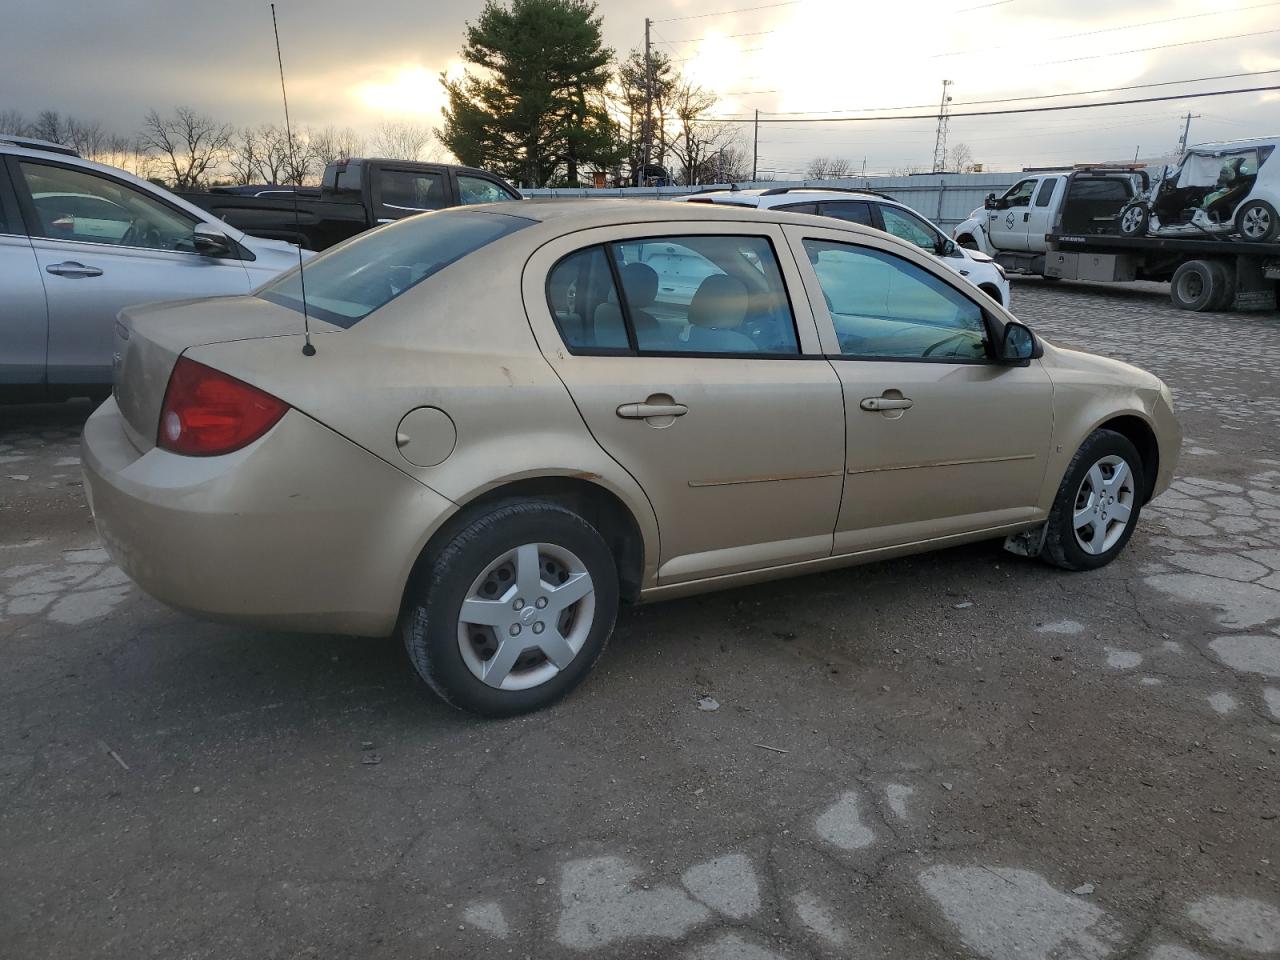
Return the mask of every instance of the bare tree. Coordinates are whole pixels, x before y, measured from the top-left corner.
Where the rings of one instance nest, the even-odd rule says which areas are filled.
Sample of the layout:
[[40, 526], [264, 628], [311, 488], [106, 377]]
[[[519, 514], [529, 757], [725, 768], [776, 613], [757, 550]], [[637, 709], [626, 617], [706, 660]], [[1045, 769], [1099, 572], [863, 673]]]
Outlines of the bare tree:
[[820, 156], [812, 159], [806, 167], [806, 178], [816, 180], [845, 178], [851, 176], [853, 172], [851, 162], [845, 158]]
[[165, 175], [178, 190], [195, 188], [220, 163], [231, 141], [233, 129], [230, 125], [218, 123], [210, 117], [197, 113], [187, 106], [176, 107], [173, 116], [163, 117], [155, 110], [151, 110], [146, 117], [140, 140], [144, 148], [156, 152]]
[[306, 137], [318, 164], [325, 165], [337, 161], [361, 155], [365, 148], [364, 140], [358, 133], [349, 127], [339, 129], [329, 125], [319, 130], [306, 130]]
[[46, 109], [41, 111], [29, 127], [29, 135], [37, 138], [56, 143], [63, 143], [67, 138], [66, 124], [58, 111]]
[[431, 142], [432, 134], [429, 127], [406, 121], [388, 121], [380, 124], [371, 142], [372, 152], [379, 156], [391, 159], [412, 160], [421, 160], [429, 157], [427, 149]]
[[966, 143], [960, 142], [953, 145], [949, 151], [947, 169], [962, 173], [971, 171], [974, 161], [970, 147]]
[[31, 123], [23, 113], [16, 109], [6, 109], [0, 112], [0, 133], [5, 133], [16, 136], [30, 136]]

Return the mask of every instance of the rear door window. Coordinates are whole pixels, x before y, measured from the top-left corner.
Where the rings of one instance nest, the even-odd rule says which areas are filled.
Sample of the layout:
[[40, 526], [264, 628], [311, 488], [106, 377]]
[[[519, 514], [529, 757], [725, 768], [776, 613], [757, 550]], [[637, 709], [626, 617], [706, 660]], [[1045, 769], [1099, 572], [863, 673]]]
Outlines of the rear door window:
[[1054, 192], [1060, 179], [1056, 177], [1051, 177], [1042, 181], [1034, 200], [1035, 207], [1045, 207], [1049, 206]]
[[371, 230], [314, 258], [303, 266], [304, 277], [295, 269], [258, 290], [259, 297], [292, 309], [302, 312], [302, 279], [305, 279], [307, 310], [311, 315], [346, 329], [440, 270], [491, 243], [534, 222], [525, 218], [453, 208]]
[[422, 212], [440, 209], [449, 206], [447, 182], [443, 171], [421, 171], [384, 168], [378, 171], [377, 182], [377, 216], [379, 220], [396, 220]]
[[874, 226], [870, 204], [864, 201], [828, 201], [821, 204], [820, 211], [822, 215], [867, 226]]
[[639, 352], [667, 355], [674, 354], [796, 356], [800, 350], [790, 303], [771, 242], [761, 237], [711, 236], [675, 236], [632, 240], [589, 248], [565, 257], [551, 270], [547, 285], [548, 303], [567, 346], [575, 353]]

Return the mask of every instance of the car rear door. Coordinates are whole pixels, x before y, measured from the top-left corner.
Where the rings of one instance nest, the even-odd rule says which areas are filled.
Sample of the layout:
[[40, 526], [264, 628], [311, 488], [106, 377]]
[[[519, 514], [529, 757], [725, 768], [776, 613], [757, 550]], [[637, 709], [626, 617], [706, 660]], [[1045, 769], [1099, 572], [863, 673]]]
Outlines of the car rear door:
[[996, 331], [978, 293], [925, 257], [910, 256], [890, 241], [790, 225], [786, 229], [808, 289], [824, 348], [843, 385], [846, 416], [846, 477], [833, 550], [839, 554], [939, 539], [1036, 519], [1051, 435], [1051, 384], [1037, 360], [1021, 367], [995, 363], [988, 346]]
[[452, 206], [456, 203], [447, 168], [410, 163], [400, 165], [380, 162], [372, 165], [372, 181], [370, 186], [374, 217], [377, 224], [387, 223], [420, 213]]
[[27, 387], [42, 384], [45, 379], [48, 321], [45, 291], [35, 253], [22, 221], [7, 170], [0, 161], [0, 296], [0, 390], [12, 386]]
[[[809, 304], [780, 229], [770, 224], [715, 221], [632, 225], [584, 231], [547, 243], [527, 263], [523, 283], [526, 307], [541, 350], [566, 385], [594, 439], [638, 481], [654, 507], [660, 530], [659, 584], [669, 584], [830, 556], [840, 497], [844, 439], [842, 394], [838, 377], [823, 358]], [[682, 262], [702, 278], [691, 295], [674, 283], [664, 292], [658, 268], [669, 259], [705, 261], [698, 267]]]
[[[11, 156], [9, 168], [45, 289], [48, 309], [47, 374], [49, 385], [109, 385], [112, 380], [113, 331], [116, 314], [124, 307], [143, 302], [248, 293], [251, 279], [241, 259], [205, 257], [192, 251], [191, 236], [197, 219], [153, 194], [97, 170], [41, 159]], [[100, 201], [85, 225], [74, 211], [86, 197]]]

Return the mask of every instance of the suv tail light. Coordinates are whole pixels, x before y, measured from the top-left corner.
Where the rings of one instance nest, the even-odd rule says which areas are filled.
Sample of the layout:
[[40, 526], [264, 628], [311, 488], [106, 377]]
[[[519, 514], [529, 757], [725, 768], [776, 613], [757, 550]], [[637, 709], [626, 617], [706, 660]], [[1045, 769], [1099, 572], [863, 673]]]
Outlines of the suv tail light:
[[238, 379], [185, 357], [180, 357], [174, 367], [168, 383], [161, 411], [157, 446], [170, 452], [190, 456], [213, 456], [233, 452], [260, 438], [290, 409], [284, 402]]

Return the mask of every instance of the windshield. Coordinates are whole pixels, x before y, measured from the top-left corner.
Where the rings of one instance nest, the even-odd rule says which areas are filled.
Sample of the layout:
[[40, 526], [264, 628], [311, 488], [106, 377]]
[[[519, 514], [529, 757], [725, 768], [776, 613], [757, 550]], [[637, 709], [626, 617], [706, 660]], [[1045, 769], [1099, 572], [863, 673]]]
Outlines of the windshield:
[[[414, 216], [367, 232], [308, 261], [304, 267], [307, 311], [317, 318], [347, 329], [423, 280], [469, 254], [535, 221], [511, 215], [450, 209]], [[302, 282], [297, 269], [267, 284], [258, 291], [259, 298], [302, 312]]]

